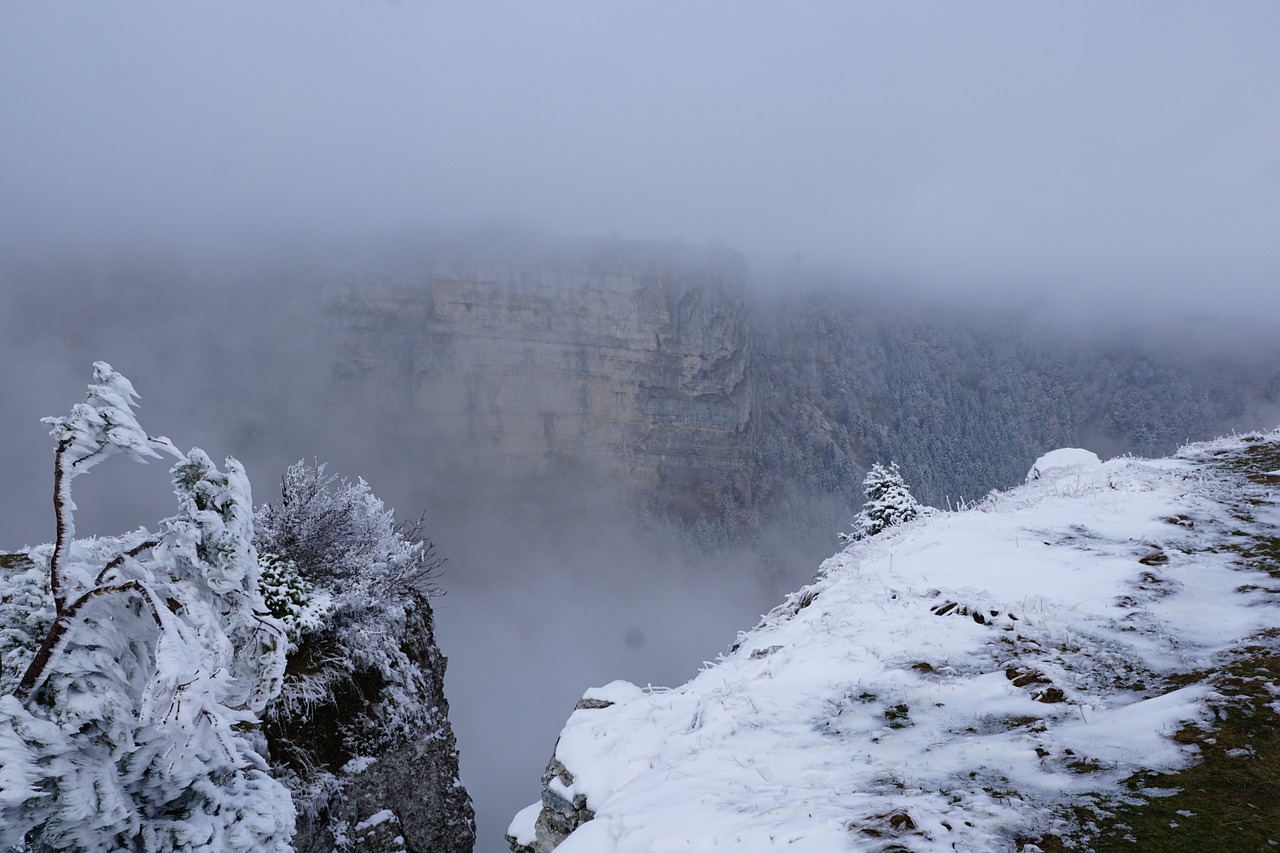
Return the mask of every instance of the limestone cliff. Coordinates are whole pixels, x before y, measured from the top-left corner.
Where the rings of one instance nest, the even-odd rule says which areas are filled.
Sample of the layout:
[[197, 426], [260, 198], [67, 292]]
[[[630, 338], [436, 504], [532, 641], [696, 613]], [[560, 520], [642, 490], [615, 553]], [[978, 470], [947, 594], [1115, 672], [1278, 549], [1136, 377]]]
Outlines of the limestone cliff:
[[687, 514], [696, 514], [728, 492], [743, 501], [748, 482], [744, 472], [752, 448], [753, 388], [748, 369], [749, 326], [741, 259], [728, 252], [708, 253], [630, 244], [620, 253], [570, 253], [495, 259], [460, 253], [432, 255], [411, 273], [365, 277], [339, 283], [331, 290], [330, 309], [341, 338], [337, 374], [352, 393], [363, 393], [402, 424], [409, 444], [429, 434], [452, 448], [465, 447], [470, 463], [491, 468], [576, 470], [591, 477], [622, 477], [637, 488], [662, 494]]

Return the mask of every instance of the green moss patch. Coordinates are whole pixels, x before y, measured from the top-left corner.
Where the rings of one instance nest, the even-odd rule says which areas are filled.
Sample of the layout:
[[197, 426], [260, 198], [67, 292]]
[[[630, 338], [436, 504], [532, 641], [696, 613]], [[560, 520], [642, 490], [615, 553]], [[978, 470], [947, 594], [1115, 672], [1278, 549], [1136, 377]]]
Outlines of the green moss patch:
[[0, 569], [9, 570], [26, 570], [34, 564], [25, 553], [0, 553]]
[[[1277, 700], [1269, 689], [1280, 683], [1280, 654], [1257, 647], [1213, 681], [1223, 698], [1217, 709], [1219, 716], [1211, 732], [1191, 727], [1178, 733], [1177, 740], [1195, 744], [1201, 752], [1198, 764], [1174, 774], [1152, 774], [1130, 780], [1128, 788], [1138, 802], [1116, 808], [1098, 808], [1078, 838], [1071, 839], [1082, 849], [1105, 851], [1159, 850], [1165, 853], [1271, 849], [1280, 843], [1280, 716], [1269, 705]], [[1045, 838], [1040, 845], [1044, 850], [1061, 849]]]

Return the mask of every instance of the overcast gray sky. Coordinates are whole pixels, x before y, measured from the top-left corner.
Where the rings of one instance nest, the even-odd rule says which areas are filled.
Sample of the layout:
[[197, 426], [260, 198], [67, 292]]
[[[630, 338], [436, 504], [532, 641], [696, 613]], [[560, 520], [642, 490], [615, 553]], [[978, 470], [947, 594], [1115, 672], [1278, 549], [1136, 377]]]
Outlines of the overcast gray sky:
[[1172, 288], [1192, 301], [1247, 293], [1276, 302], [1280, 239], [1280, 3], [1161, 3], [549, 2], [134, 2], [114, 2], [7, 3], [0, 10], [0, 223], [8, 238], [29, 241], [203, 239], [273, 228], [378, 228], [486, 217], [526, 218], [563, 233], [723, 241], [752, 253], [803, 253], [807, 261], [839, 260], [855, 272], [943, 286], [1078, 287], [1166, 299]]

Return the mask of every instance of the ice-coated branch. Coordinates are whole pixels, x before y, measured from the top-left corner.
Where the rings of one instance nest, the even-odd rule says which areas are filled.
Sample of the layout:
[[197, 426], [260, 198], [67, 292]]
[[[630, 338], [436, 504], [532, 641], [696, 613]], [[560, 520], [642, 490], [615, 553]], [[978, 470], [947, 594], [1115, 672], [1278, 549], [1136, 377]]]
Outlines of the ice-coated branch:
[[56, 527], [55, 547], [50, 559], [50, 587], [56, 611], [60, 616], [63, 610], [63, 598], [60, 586], [61, 567], [69, 551], [70, 544], [74, 537], [74, 520], [73, 511], [74, 505], [71, 501], [69, 483], [71, 477], [65, 474], [64, 455], [72, 442], [68, 439], [59, 442], [56, 452], [55, 459], [53, 502], [55, 511]]
[[42, 421], [50, 426], [50, 433], [58, 442], [55, 457], [54, 488], [53, 500], [56, 524], [55, 546], [50, 562], [50, 587], [57, 615], [64, 611], [66, 596], [62, 588], [62, 570], [75, 535], [74, 518], [75, 505], [71, 495], [71, 481], [110, 455], [121, 452], [139, 461], [160, 457], [153, 446], [173, 446], [165, 439], [151, 439], [140, 426], [133, 412], [138, 395], [129, 380], [103, 360], [94, 363], [94, 382], [89, 385], [85, 401], [74, 406], [69, 417], [46, 417]]
[[21, 679], [14, 693], [19, 700], [25, 702], [40, 682], [61, 642], [81, 610], [89, 603], [99, 597], [114, 593], [137, 592], [147, 606], [158, 628], [164, 628], [153, 591], [140, 581], [127, 581], [120, 584], [97, 586], [83, 594], [56, 616], [47, 635]]
[[149, 539], [127, 550], [108, 562], [95, 578], [95, 586], [102, 584], [112, 571], [120, 567], [127, 558], [137, 556], [144, 551], [155, 547], [160, 544], [159, 539]]
[[[50, 559], [48, 597], [37, 577], [23, 576], [25, 613], [17, 612], [4, 629], [21, 622], [25, 664], [12, 691], [0, 700], [0, 838], [2, 849], [133, 849], [139, 842], [149, 850], [288, 853], [296, 816], [286, 787], [270, 776], [253, 731], [283, 682], [286, 648], [283, 626], [266, 612], [254, 547], [252, 497], [246, 474], [232, 458], [223, 473], [198, 448], [184, 455], [167, 438], [147, 436], [131, 409], [136, 396], [129, 381], [99, 361], [87, 396], [67, 417], [46, 419], [57, 444], [53, 491], [58, 536]], [[102, 552], [100, 545], [76, 550], [71, 480], [117, 452], [142, 460], [166, 454], [179, 459], [171, 470], [179, 500], [179, 514], [161, 521], [156, 535], [141, 531], [118, 537], [104, 564], [84, 557]]]

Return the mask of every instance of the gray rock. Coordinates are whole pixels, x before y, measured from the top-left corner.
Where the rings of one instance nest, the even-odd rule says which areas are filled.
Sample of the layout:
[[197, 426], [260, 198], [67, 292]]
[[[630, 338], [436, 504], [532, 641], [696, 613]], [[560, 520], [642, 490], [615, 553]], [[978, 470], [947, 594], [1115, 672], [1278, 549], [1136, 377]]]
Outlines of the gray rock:
[[432, 612], [425, 598], [411, 613], [401, 645], [417, 667], [417, 689], [428, 698], [407, 731], [385, 739], [373, 752], [375, 761], [352, 765], [343, 744], [336, 742], [332, 723], [364, 717], [375, 731], [380, 718], [388, 715], [387, 700], [374, 690], [337, 692], [331, 704], [318, 709], [313, 724], [272, 732], [277, 743], [287, 740], [295, 768], [312, 765], [292, 780], [295, 788], [308, 790], [313, 800], [300, 802], [298, 828], [294, 843], [299, 853], [324, 853], [346, 849], [368, 853], [470, 853], [475, 841], [474, 815], [470, 799], [459, 779], [457, 746], [449, 721], [443, 682], [446, 660], [435, 643]]
[[[578, 794], [570, 801], [552, 790], [551, 781], [556, 780], [565, 787], [573, 786], [575, 776], [556, 756], [554, 751], [541, 778], [541, 808], [535, 822], [535, 841], [529, 845], [523, 845], [509, 834], [506, 839], [513, 853], [550, 853], [564, 841], [578, 827], [594, 819], [595, 814], [588, 806], [585, 795]], [[613, 705], [612, 701], [584, 698], [576, 704], [575, 711], [604, 709]]]

